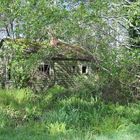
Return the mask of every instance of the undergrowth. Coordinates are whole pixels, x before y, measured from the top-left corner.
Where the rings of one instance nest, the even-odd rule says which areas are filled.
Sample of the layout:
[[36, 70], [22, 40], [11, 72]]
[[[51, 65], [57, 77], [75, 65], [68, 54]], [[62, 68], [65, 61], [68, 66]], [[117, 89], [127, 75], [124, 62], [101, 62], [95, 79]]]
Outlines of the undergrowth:
[[85, 96], [82, 91], [76, 91], [72, 89], [66, 89], [60, 86], [56, 86], [46, 91], [48, 92], [41, 93], [37, 95], [28, 89], [23, 89], [19, 90], [15, 89], [7, 90], [0, 90], [0, 140], [29, 140], [27, 139], [37, 140], [92, 140], [139, 140], [140, 134], [140, 102], [122, 105], [118, 103], [106, 103], [97, 97], [89, 96]]

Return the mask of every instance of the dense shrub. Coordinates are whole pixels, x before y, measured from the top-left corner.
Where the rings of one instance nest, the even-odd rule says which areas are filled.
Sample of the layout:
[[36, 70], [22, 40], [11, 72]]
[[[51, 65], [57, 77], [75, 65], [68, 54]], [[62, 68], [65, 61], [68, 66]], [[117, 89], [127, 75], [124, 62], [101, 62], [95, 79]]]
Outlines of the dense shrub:
[[104, 103], [101, 99], [95, 96], [90, 90], [85, 92], [90, 95], [85, 97], [84, 91], [76, 90], [72, 89], [66, 89], [60, 86], [56, 86], [51, 88], [48, 92], [43, 93], [39, 95], [34, 94], [33, 92], [27, 89], [17, 90], [0, 90], [0, 138], [4, 139], [6, 135], [8, 140], [9, 140], [9, 137], [15, 139], [29, 139], [30, 136], [33, 139], [46, 139], [46, 137], [51, 140], [64, 139], [68, 139], [72, 140], [79, 139], [87, 140], [95, 138], [99, 140], [103, 138], [110, 139], [118, 139], [122, 138], [122, 140], [129, 136], [131, 140], [133, 140], [139, 137], [139, 128], [140, 120], [139, 122], [140, 114], [140, 107], [139, 103], [132, 103], [128, 105], [124, 105], [108, 103]]

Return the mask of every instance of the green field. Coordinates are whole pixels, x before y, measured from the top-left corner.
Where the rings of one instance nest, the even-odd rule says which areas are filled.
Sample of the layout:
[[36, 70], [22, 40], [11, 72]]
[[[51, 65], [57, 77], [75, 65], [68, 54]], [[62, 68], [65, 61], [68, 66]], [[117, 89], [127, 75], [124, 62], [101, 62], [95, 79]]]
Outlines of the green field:
[[110, 103], [105, 103], [97, 98], [89, 97], [85, 97], [83, 93], [76, 93], [71, 90], [67, 90], [61, 87], [58, 86], [51, 88], [48, 92], [40, 94], [35, 94], [28, 89], [16, 90], [0, 90], [0, 140], [30, 140], [28, 139], [37, 140], [140, 140], [140, 103], [133, 103], [125, 105], [122, 105]]

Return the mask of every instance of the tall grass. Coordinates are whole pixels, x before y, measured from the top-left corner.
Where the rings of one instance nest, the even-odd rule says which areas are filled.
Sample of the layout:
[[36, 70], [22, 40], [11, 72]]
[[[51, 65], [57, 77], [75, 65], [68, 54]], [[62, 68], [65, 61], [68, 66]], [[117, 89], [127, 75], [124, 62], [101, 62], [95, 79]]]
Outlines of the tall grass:
[[0, 90], [0, 140], [29, 140], [27, 139], [38, 140], [94, 140], [139, 140], [140, 134], [140, 104], [139, 102], [126, 105], [115, 104], [111, 103], [105, 103], [98, 98], [93, 98], [93, 96], [88, 96], [82, 95], [83, 91], [76, 91], [64, 88], [59, 86], [55, 86], [48, 91], [44, 93], [38, 95], [34, 93], [28, 89], [23, 89], [19, 90], [15, 89], [7, 90]]

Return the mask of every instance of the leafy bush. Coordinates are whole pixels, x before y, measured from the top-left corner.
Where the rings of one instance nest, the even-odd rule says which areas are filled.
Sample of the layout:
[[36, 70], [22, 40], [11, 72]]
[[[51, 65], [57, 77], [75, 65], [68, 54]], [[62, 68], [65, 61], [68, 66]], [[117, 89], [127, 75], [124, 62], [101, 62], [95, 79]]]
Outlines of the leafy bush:
[[[56, 86], [47, 91], [39, 95], [34, 94], [33, 92], [27, 89], [15, 90], [16, 89], [6, 90], [1, 90], [0, 93], [0, 139], [7, 135], [7, 139], [9, 140], [9, 137], [14, 139], [18, 139], [20, 138], [25, 140], [30, 138], [35, 139], [46, 139], [46, 137], [51, 140], [67, 139], [74, 140], [80, 139], [86, 140], [98, 139], [96, 140], [104, 139], [119, 139], [125, 139], [129, 137], [130, 140], [139, 138], [139, 126], [140, 122], [139, 120], [140, 110], [140, 106], [139, 102], [127, 105], [123, 105], [110, 103], [105, 103], [99, 98], [93, 95], [90, 88], [86, 91], [89, 95], [85, 97], [84, 91], [77, 90], [72, 88], [68, 89], [58, 86]], [[10, 132], [6, 133], [7, 129]]]

